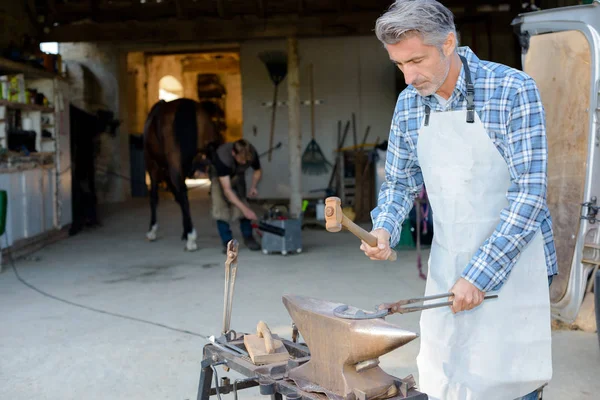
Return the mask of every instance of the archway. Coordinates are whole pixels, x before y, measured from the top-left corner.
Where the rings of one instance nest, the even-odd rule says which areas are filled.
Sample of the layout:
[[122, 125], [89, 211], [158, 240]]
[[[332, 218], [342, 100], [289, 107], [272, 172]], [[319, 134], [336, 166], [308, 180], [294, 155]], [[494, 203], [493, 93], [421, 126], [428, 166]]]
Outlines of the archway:
[[159, 99], [169, 101], [177, 99], [183, 97], [183, 87], [181, 83], [174, 77], [170, 75], [166, 75], [160, 79], [159, 84]]

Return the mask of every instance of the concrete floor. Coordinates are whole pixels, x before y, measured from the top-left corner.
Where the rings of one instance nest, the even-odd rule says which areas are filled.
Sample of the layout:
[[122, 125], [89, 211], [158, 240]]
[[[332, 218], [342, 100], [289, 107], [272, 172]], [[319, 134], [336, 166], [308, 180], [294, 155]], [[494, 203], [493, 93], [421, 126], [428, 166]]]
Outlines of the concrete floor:
[[[19, 283], [11, 269], [6, 267], [0, 278], [0, 399], [22, 400], [195, 399], [204, 340], [198, 337], [77, 307], [44, 296]], [[145, 241], [149, 213], [144, 199], [102, 209], [103, 227], [87, 231], [43, 249], [33, 257], [17, 262], [17, 268], [23, 279], [50, 294], [95, 308], [148, 320], [207, 335], [218, 334], [221, 326], [223, 303], [224, 267], [215, 224], [207, 218], [208, 202], [203, 189], [193, 192], [193, 216], [199, 235], [200, 251], [189, 254], [182, 250], [180, 213], [175, 203], [168, 199], [161, 200], [159, 210], [160, 240], [151, 244]], [[376, 303], [423, 295], [424, 282], [418, 278], [415, 251], [400, 252], [398, 263], [377, 263], [366, 259], [358, 249], [359, 242], [348, 233], [331, 233], [315, 230], [304, 230], [302, 254], [285, 257], [274, 255], [266, 256], [241, 247], [231, 327], [238, 331], [253, 332], [259, 319], [265, 320], [276, 334], [291, 338], [290, 318], [281, 301], [282, 293], [295, 293], [372, 308]], [[600, 392], [600, 353], [596, 335], [570, 331], [554, 331], [554, 378], [545, 392], [545, 400], [597, 399]], [[419, 339], [383, 357], [381, 364], [386, 371], [401, 378], [412, 373], [418, 380], [415, 360]], [[388, 321], [418, 332], [418, 313], [389, 317]], [[256, 388], [240, 392], [240, 400], [259, 397]]]

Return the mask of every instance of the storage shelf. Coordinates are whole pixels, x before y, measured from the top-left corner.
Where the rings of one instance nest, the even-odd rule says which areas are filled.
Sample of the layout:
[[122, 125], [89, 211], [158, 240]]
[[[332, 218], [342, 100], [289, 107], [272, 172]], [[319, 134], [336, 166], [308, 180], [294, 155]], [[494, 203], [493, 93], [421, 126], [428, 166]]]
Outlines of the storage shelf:
[[22, 73], [27, 77], [34, 78], [59, 79], [64, 80], [64, 78], [60, 75], [43, 69], [34, 67], [25, 63], [13, 61], [0, 56], [0, 71], [7, 73], [15, 74]]
[[40, 111], [44, 113], [53, 113], [55, 108], [51, 107], [32, 104], [28, 104], [12, 102], [5, 100], [0, 100], [0, 106], [7, 106], [8, 108], [19, 109], [27, 111]]

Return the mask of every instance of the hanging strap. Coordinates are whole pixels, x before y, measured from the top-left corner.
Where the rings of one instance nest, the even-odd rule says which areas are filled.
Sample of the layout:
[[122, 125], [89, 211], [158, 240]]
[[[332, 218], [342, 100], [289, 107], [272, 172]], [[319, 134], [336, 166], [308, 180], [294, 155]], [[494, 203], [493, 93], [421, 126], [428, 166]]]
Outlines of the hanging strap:
[[466, 98], [467, 102], [467, 120], [466, 118], [467, 123], [474, 123], [474, 115], [475, 111], [474, 98], [474, 86], [471, 79], [471, 75], [469, 67], [467, 61], [465, 57], [461, 55], [459, 55], [464, 67], [465, 75], [467, 90], [467, 94]]
[[[466, 84], [467, 88], [467, 94], [466, 98], [467, 102], [467, 112], [466, 123], [474, 123], [475, 110], [474, 99], [474, 86], [472, 82], [470, 70], [465, 56], [459, 55], [464, 67]], [[424, 126], [428, 126], [430, 117], [431, 109], [428, 105], [425, 105], [425, 117]]]
[[431, 108], [427, 105], [425, 105], [425, 115], [424, 126], [428, 126], [429, 125], [429, 121], [431, 110]]

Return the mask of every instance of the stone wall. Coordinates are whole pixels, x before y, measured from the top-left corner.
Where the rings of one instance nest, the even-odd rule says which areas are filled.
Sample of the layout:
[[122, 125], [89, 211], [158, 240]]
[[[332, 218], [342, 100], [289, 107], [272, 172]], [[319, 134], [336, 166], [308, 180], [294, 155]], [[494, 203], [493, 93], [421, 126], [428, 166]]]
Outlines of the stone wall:
[[65, 63], [71, 90], [69, 96], [71, 102], [76, 106], [94, 115], [99, 111], [111, 111], [121, 123], [114, 134], [110, 132], [102, 132], [98, 138], [97, 144], [98, 152], [96, 160], [96, 188], [99, 203], [110, 203], [124, 201], [131, 195], [130, 182], [122, 177], [128, 177], [129, 171], [129, 137], [127, 113], [122, 111], [126, 107], [123, 87], [127, 86], [127, 78], [126, 62], [123, 55], [111, 45], [105, 44], [77, 43], [60, 43], [59, 50]]

